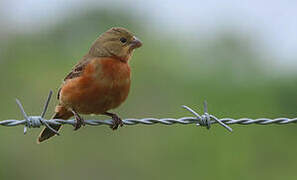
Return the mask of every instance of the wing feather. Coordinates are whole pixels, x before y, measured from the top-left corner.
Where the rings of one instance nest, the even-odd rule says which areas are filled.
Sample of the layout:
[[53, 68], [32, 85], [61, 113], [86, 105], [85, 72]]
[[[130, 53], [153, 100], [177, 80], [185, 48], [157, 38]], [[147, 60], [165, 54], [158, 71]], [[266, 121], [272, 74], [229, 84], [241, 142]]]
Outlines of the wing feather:
[[90, 62], [91, 58], [91, 57], [87, 55], [85, 56], [74, 66], [72, 70], [64, 79], [62, 86], [59, 88], [57, 97], [58, 101], [60, 98], [60, 93], [63, 85], [65, 81], [70, 80], [68, 79], [73, 79], [80, 76], [83, 72], [87, 64]]

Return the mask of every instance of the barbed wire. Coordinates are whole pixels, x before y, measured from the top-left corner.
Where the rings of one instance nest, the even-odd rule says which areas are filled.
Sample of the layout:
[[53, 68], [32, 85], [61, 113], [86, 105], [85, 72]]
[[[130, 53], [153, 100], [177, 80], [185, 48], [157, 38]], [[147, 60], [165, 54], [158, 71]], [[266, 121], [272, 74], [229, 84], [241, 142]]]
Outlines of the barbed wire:
[[[291, 118], [278, 118], [274, 119], [264, 118], [253, 119], [247, 118], [234, 119], [230, 118], [224, 118], [220, 119], [213, 115], [209, 114], [206, 101], [204, 101], [204, 114], [200, 115], [188, 106], [181, 106], [192, 114], [194, 116], [192, 117], [170, 118], [160, 118], [162, 119], [154, 118], [145, 118], [139, 119], [129, 118], [123, 120], [123, 124], [128, 125], [138, 125], [136, 124], [153, 125], [158, 123], [166, 125], [181, 124], [185, 125], [188, 124], [195, 124], [198, 126], [203, 126], [210, 130], [211, 124], [218, 124], [222, 126], [232, 133], [232, 129], [227, 125], [238, 124], [243, 125], [258, 124], [262, 125], [275, 124], [284, 124], [295, 123], [297, 122], [297, 118], [289, 119]], [[20, 101], [16, 99], [17, 104], [21, 111], [23, 116], [24, 116], [24, 120], [8, 120], [0, 121], [0, 125], [9, 127], [13, 126], [24, 125], [24, 134], [26, 134], [28, 128], [38, 128], [44, 125], [49, 128], [58, 135], [60, 134], [56, 130], [52, 129], [49, 125], [53, 125], [66, 124], [76, 126], [76, 120], [74, 119], [67, 120], [57, 119], [52, 119], [48, 120], [44, 118], [52, 95], [52, 91], [50, 91], [42, 112], [40, 116], [28, 116], [23, 107]], [[111, 125], [113, 121], [110, 119], [105, 120], [85, 120], [85, 124], [93, 126], [106, 125]]]

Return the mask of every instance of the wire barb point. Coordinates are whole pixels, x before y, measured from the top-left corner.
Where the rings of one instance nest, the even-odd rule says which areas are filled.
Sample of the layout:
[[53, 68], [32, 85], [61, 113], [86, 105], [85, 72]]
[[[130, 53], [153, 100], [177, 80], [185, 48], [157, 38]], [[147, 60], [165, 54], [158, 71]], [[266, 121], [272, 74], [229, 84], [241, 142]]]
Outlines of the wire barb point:
[[44, 117], [46, 113], [49, 103], [53, 93], [51, 89], [50, 91], [48, 97], [44, 106], [43, 110], [41, 114], [41, 116], [28, 116], [25, 111], [21, 103], [17, 98], [16, 101], [16, 102], [18, 106], [21, 111], [22, 115], [24, 116], [25, 122], [24, 130], [24, 134], [26, 134], [28, 130], [28, 128], [38, 128], [42, 125], [44, 125], [56, 134], [59, 135], [59, 133], [51, 127], [49, 125], [45, 120]]
[[43, 124], [49, 129], [57, 135], [61, 135], [57, 132], [59, 131], [57, 131], [50, 126], [44, 119], [44, 117], [48, 108], [48, 106], [50, 102], [53, 92], [51, 89], [50, 91], [44, 106], [43, 111], [41, 115], [41, 116], [40, 120], [42, 124]]
[[[182, 106], [183, 108], [187, 110], [195, 116], [196, 116], [198, 123], [195, 125], [200, 126], [204, 126], [208, 129], [210, 129], [211, 125], [210, 127], [211, 124], [216, 122], [218, 123], [229, 131], [231, 132], [234, 130], [227, 125], [214, 116], [209, 114], [208, 112], [207, 101], [205, 100], [203, 104], [204, 104], [204, 114], [203, 114], [200, 116], [199, 114], [189, 107], [185, 105]], [[210, 121], [213, 119], [215, 121]]]

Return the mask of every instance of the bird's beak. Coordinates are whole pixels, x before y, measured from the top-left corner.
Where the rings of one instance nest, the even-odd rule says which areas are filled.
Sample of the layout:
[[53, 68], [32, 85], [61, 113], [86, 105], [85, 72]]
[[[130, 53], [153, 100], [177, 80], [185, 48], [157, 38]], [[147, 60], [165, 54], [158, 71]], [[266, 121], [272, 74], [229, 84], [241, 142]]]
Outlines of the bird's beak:
[[131, 48], [134, 49], [138, 48], [142, 46], [142, 43], [137, 37], [133, 36], [133, 40], [131, 42]]

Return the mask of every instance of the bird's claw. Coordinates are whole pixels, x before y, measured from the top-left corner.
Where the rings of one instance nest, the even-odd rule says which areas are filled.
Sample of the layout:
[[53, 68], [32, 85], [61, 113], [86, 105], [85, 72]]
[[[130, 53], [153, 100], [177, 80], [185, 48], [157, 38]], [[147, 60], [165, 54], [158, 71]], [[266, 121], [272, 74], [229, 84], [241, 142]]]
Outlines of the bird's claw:
[[118, 117], [115, 113], [112, 117], [113, 121], [111, 125], [110, 126], [111, 129], [114, 130], [118, 129], [119, 125], [122, 127], [123, 126], [123, 122], [120, 117]]
[[77, 113], [75, 113], [77, 112], [73, 113], [76, 121], [76, 124], [74, 126], [74, 131], [75, 131], [81, 128], [82, 125], [85, 126], [85, 122], [83, 118]]

